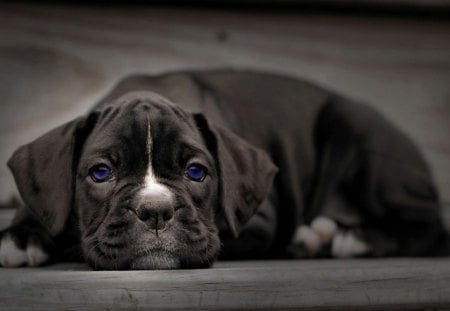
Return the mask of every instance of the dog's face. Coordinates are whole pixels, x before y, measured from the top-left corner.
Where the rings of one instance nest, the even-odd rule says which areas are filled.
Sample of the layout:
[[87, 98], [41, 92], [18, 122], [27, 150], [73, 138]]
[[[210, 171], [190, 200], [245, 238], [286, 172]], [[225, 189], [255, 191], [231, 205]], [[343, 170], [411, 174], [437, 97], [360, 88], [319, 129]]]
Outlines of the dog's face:
[[91, 266], [101, 269], [155, 269], [209, 266], [218, 255], [220, 244], [217, 223], [226, 222], [229, 230], [236, 236], [269, 191], [276, 168], [265, 153], [227, 130], [210, 124], [202, 115], [188, 113], [154, 93], [132, 93], [102, 107], [85, 117], [79, 118], [20, 148], [9, 162], [23, 199], [53, 237], [63, 233], [69, 217], [77, 216], [81, 237], [81, 245], [85, 259]]
[[[101, 113], [99, 122], [84, 144], [77, 171], [76, 190], [76, 199], [82, 235], [82, 247], [86, 258], [95, 266], [106, 268], [175, 268], [187, 266], [205, 266], [212, 262], [217, 254], [220, 245], [217, 229], [214, 223], [214, 210], [217, 205], [218, 193], [218, 179], [214, 160], [203, 140], [192, 117], [174, 105], [143, 100], [104, 109]], [[114, 123], [109, 120], [112, 115], [116, 115]]]

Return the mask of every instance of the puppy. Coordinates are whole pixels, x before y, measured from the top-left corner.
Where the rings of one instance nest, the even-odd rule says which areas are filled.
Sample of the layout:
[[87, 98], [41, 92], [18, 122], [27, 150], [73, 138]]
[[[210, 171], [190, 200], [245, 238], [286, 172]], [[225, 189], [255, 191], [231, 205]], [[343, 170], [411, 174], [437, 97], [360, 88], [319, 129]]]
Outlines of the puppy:
[[448, 235], [439, 216], [438, 196], [427, 166], [417, 149], [409, 139], [370, 108], [308, 83], [287, 77], [247, 71], [218, 70], [198, 72], [179, 72], [156, 76], [132, 76], [122, 81], [87, 114], [57, 128], [17, 150], [8, 162], [24, 202], [10, 227], [1, 233], [0, 262], [4, 267], [35, 266], [59, 260], [84, 260], [96, 269], [161, 269], [209, 267], [219, 255], [223, 258], [277, 258], [448, 255]]

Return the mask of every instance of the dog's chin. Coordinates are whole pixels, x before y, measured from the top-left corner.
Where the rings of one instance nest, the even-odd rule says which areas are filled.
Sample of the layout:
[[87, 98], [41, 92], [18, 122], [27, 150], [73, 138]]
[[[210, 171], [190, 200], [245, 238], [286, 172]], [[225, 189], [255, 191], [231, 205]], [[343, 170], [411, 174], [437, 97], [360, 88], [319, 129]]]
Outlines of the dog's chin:
[[180, 260], [181, 259], [177, 258], [169, 253], [162, 251], [157, 251], [151, 253], [130, 258], [117, 258], [113, 259], [99, 258], [86, 258], [87, 263], [95, 270], [154, 270], [173, 269], [177, 269], [181, 267]]
[[129, 269], [134, 270], [155, 270], [172, 269], [176, 269], [180, 268], [180, 260], [172, 255], [164, 252], [158, 252], [142, 256], [132, 260]]
[[95, 270], [159, 270], [182, 269], [202, 269], [211, 267], [216, 257], [208, 258], [192, 258], [190, 257], [182, 258], [175, 256], [169, 252], [160, 250], [155, 251], [142, 255], [138, 255], [134, 257], [109, 259], [103, 258], [86, 258], [87, 263]]

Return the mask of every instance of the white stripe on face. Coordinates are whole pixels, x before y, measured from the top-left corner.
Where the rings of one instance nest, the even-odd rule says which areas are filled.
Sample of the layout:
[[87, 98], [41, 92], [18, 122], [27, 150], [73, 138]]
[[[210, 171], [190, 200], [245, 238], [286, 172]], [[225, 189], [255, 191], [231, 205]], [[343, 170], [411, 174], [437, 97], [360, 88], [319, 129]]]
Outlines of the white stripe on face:
[[147, 127], [146, 154], [148, 158], [148, 162], [147, 171], [144, 180], [144, 186], [140, 192], [140, 197], [144, 199], [150, 199], [154, 200], [158, 202], [167, 202], [171, 203], [173, 200], [173, 194], [167, 186], [158, 182], [153, 170], [152, 163], [152, 149], [151, 151], [152, 143], [150, 123], [148, 120]]

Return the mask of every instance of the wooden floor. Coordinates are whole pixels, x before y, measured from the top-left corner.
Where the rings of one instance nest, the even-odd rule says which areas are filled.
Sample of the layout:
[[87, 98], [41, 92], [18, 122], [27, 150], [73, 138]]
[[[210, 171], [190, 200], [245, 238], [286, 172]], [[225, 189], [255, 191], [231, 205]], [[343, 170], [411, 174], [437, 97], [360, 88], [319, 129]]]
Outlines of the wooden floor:
[[235, 310], [243, 309], [288, 310], [439, 310], [450, 309], [450, 265], [447, 259], [432, 260], [422, 259], [384, 259], [380, 260], [310, 260], [225, 262], [217, 263], [213, 268], [204, 270], [140, 271], [91, 271], [84, 265], [75, 264], [55, 265], [43, 268], [2, 269], [0, 285], [0, 310], [119, 310], [123, 309], [142, 310]]
[[[285, 73], [308, 79], [374, 105], [417, 141], [432, 167], [446, 210], [450, 210], [450, 21], [443, 20], [347, 16], [292, 13], [246, 13], [171, 9], [137, 8], [18, 5], [0, 4], [0, 162], [4, 163], [18, 146], [35, 138], [50, 129], [86, 111], [113, 83], [126, 74], [141, 72], [154, 73], [177, 69], [223, 67], [252, 68]], [[59, 265], [36, 269], [0, 269], [0, 310], [20, 310], [183, 309], [319, 309], [412, 309], [427, 310], [450, 309], [450, 258], [436, 259], [404, 259], [363, 260], [226, 262], [207, 270], [105, 272], [88, 270], [85, 265]], [[16, 190], [10, 174], [2, 163], [0, 167], [0, 202], [7, 200]], [[6, 223], [11, 214], [0, 213], [0, 222]]]

